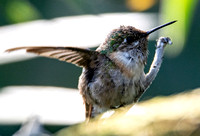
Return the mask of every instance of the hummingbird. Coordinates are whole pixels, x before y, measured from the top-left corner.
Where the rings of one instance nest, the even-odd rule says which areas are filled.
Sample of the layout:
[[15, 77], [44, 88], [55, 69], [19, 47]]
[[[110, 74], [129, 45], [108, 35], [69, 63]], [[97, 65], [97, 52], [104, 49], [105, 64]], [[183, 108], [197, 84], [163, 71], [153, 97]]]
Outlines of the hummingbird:
[[177, 21], [173, 21], [154, 28], [148, 31], [143, 31], [136, 28], [132, 26], [120, 26], [119, 28], [115, 29], [110, 32], [105, 40], [95, 51], [88, 49], [73, 47], [53, 47], [47, 46], [17, 47], [6, 50], [6, 52], [11, 52], [16, 50], [25, 49], [28, 53], [32, 53], [37, 54], [41, 56], [53, 58], [70, 63], [71, 63], [83, 68], [82, 73], [79, 78], [78, 88], [82, 96], [85, 107], [85, 115], [86, 119], [93, 118], [102, 113], [111, 109], [119, 108], [129, 104], [136, 103], [142, 95], [148, 88], [152, 82], [155, 78], [158, 72], [161, 65], [164, 52], [164, 49], [167, 44], [172, 44], [170, 37], [160, 37], [157, 42], [156, 47], [154, 58], [148, 73], [145, 74], [144, 69], [147, 62], [148, 50], [148, 36], [152, 33], [162, 28], [171, 24], [175, 23]]

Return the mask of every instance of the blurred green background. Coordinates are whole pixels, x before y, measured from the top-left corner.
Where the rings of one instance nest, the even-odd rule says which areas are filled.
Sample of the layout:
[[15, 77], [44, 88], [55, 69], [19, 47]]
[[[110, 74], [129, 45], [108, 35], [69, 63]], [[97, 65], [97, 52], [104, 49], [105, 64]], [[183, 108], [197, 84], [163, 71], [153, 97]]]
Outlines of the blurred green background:
[[[199, 36], [200, 32], [200, 7], [200, 1], [196, 0], [0, 0], [0, 26], [10, 25], [12, 24], [41, 19], [52, 19], [57, 17], [90, 14], [96, 15], [104, 13], [125, 12], [132, 12], [154, 13], [159, 14], [158, 20], [159, 24], [165, 23], [174, 20], [178, 20], [176, 28], [172, 30], [168, 27], [164, 29], [160, 34], [164, 36], [170, 36], [174, 44], [166, 50], [166, 55], [163, 63], [157, 77], [151, 86], [142, 98], [143, 100], [160, 95], [168, 95], [199, 87], [200, 85], [200, 40]], [[30, 60], [5, 64], [0, 65], [0, 88], [12, 85], [35, 85], [56, 86], [72, 88], [77, 88], [78, 78], [81, 73], [81, 68], [75, 66], [70, 64], [52, 59], [38, 57]], [[155, 49], [155, 41], [149, 41], [149, 48], [150, 52], [147, 66], [145, 70], [147, 72], [152, 61]]]

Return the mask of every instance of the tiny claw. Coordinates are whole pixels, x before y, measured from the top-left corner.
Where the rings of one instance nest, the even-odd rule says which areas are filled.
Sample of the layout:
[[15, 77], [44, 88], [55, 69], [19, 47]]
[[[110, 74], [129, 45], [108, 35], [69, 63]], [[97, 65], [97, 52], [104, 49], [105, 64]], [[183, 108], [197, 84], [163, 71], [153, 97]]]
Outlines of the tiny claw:
[[162, 47], [161, 46], [165, 47], [167, 44], [171, 45], [172, 43], [171, 39], [168, 37], [160, 37], [157, 42], [158, 42], [157, 47], [158, 48]]
[[169, 45], [172, 45], [173, 43], [170, 39], [168, 42]]
[[167, 44], [171, 45], [172, 44], [173, 44], [170, 38], [168, 37], [165, 38]]

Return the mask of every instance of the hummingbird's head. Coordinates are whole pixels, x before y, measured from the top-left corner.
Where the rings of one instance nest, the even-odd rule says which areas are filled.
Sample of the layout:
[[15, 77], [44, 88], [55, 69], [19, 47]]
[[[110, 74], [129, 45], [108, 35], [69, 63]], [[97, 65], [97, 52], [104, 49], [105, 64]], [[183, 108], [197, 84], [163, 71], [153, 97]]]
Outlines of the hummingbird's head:
[[147, 52], [147, 48], [148, 36], [152, 33], [161, 28], [176, 22], [177, 21], [173, 21], [171, 22], [170, 22], [152, 29], [148, 31], [143, 31], [131, 26], [120, 26], [120, 28], [116, 29], [113, 30], [108, 36], [105, 41], [97, 50], [101, 52], [103, 54], [109, 54], [113, 52], [120, 51], [126, 51], [134, 49], [137, 49], [143, 52]]
[[120, 28], [116, 29], [113, 30], [108, 36], [105, 41], [105, 42], [97, 49], [101, 51], [101, 53], [108, 54], [116, 51], [123, 50], [131, 49], [136, 48], [140, 48], [140, 46], [146, 49], [147, 47], [147, 37], [149, 36], [143, 36], [147, 33], [146, 32], [135, 28], [136, 27], [128, 26], [120, 26]]

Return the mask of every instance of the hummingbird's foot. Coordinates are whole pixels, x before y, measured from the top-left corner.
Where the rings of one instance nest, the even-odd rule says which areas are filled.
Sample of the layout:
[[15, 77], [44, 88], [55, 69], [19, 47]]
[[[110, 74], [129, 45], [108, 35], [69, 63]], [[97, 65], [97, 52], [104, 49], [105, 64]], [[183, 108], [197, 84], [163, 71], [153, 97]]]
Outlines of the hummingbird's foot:
[[162, 47], [163, 49], [167, 44], [171, 45], [172, 43], [171, 39], [168, 37], [160, 37], [157, 42], [156, 48], [157, 47], [158, 48]]
[[156, 49], [156, 50], [153, 61], [150, 68], [149, 72], [145, 75], [144, 88], [147, 89], [155, 78], [159, 70], [162, 63], [164, 52], [164, 48], [165, 48], [167, 44], [172, 44], [172, 42], [170, 38], [168, 37], [160, 37], [157, 42]]

